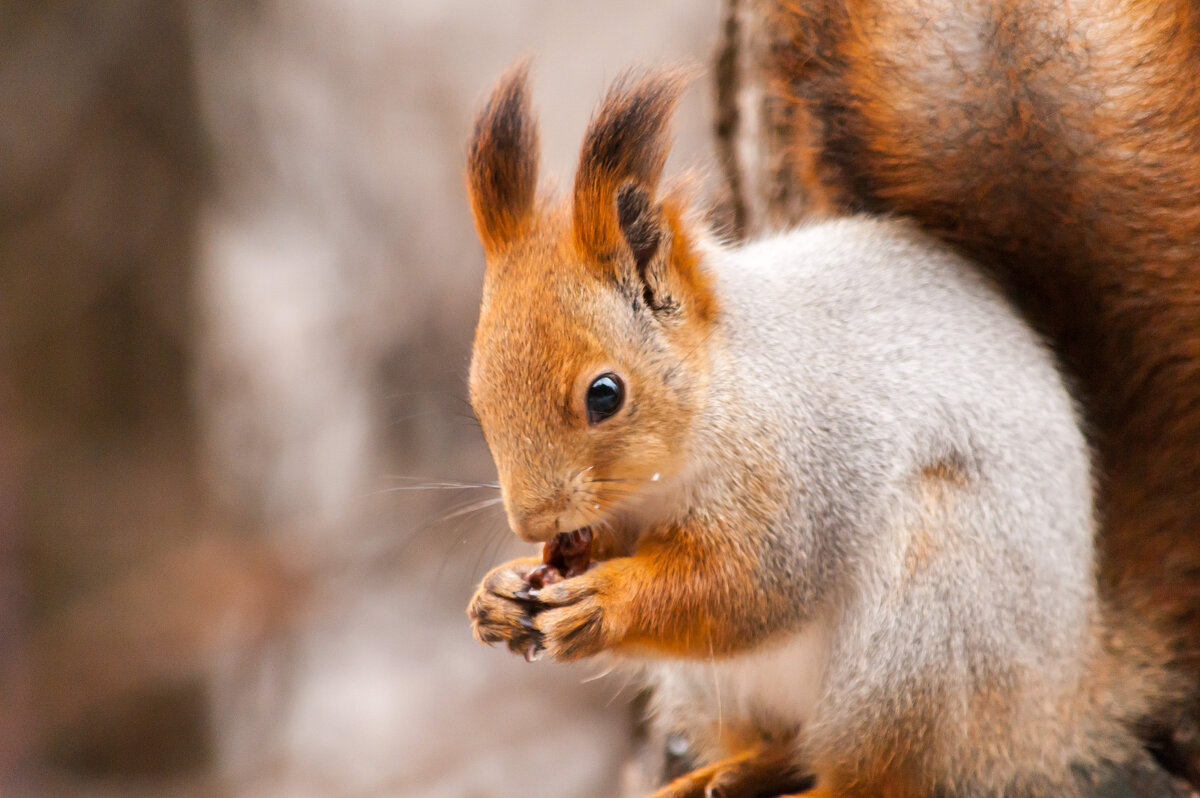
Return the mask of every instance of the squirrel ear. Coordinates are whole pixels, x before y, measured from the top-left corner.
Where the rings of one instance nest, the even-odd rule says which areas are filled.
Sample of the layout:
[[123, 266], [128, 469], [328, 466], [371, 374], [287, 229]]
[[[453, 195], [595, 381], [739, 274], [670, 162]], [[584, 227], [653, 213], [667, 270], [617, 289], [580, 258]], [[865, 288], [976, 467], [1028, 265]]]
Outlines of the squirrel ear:
[[476, 121], [468, 159], [468, 193], [476, 227], [486, 254], [491, 255], [501, 250], [524, 232], [531, 216], [537, 185], [538, 157], [538, 136], [536, 124], [530, 111], [527, 89], [528, 62], [521, 62], [503, 76]]
[[665, 265], [663, 257], [658, 257], [665, 232], [661, 211], [653, 205], [648, 191], [642, 186], [633, 182], [626, 182], [617, 190], [616, 209], [619, 228], [632, 254], [641, 297], [648, 308], [655, 311], [667, 309], [672, 305], [665, 289]]
[[[584, 140], [574, 186], [573, 224], [576, 240], [583, 251], [603, 261], [611, 259], [628, 240], [620, 219], [618, 191], [626, 184], [636, 186], [644, 197], [639, 206], [648, 208], [665, 163], [669, 147], [668, 122], [686, 80], [682, 72], [668, 72], [648, 75], [627, 74], [610, 89], [593, 117]], [[631, 213], [634, 194], [627, 196], [627, 211]], [[630, 218], [641, 217], [635, 213]]]

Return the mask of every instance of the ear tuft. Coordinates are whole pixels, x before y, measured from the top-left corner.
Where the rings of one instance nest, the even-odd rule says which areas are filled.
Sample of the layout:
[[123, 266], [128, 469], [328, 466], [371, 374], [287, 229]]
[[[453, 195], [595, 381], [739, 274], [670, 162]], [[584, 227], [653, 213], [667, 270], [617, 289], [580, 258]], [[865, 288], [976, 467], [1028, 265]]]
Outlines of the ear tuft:
[[676, 71], [646, 75], [631, 73], [619, 80], [608, 92], [591, 121], [584, 141], [574, 187], [573, 223], [578, 243], [584, 250], [602, 258], [609, 257], [620, 244], [621, 230], [615, 206], [619, 187], [628, 182], [643, 188], [648, 206], [663, 169], [669, 148], [668, 123], [686, 81], [684, 73]]
[[487, 255], [495, 254], [522, 234], [531, 216], [537, 187], [538, 155], [538, 136], [536, 123], [531, 114], [527, 89], [528, 62], [520, 62], [502, 77], [476, 121], [468, 162], [468, 188], [471, 207], [478, 233]]
[[653, 206], [649, 191], [643, 186], [630, 181], [622, 184], [617, 193], [616, 204], [618, 223], [624, 238], [629, 246], [634, 258], [639, 276], [643, 278], [647, 265], [657, 250], [662, 234], [660, 215]]

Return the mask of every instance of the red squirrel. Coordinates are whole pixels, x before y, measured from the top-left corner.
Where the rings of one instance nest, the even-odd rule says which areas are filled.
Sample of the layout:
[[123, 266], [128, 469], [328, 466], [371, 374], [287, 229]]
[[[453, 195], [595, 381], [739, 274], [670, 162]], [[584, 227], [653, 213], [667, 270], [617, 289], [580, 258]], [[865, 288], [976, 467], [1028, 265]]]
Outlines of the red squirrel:
[[740, 245], [724, 244], [701, 223], [685, 188], [662, 187], [670, 114], [682, 83], [675, 73], [629, 75], [611, 88], [587, 128], [572, 191], [561, 200], [538, 193], [538, 138], [522, 67], [504, 76], [477, 120], [468, 158], [468, 194], [487, 263], [469, 378], [471, 401], [495, 460], [510, 526], [525, 541], [546, 543], [546, 555], [503, 564], [487, 574], [467, 609], [478, 640], [562, 662], [605, 654], [639, 667], [654, 688], [656, 720], [689, 739], [699, 766], [656, 792], [655, 798], [735, 798], [812, 790], [825, 796], [1073, 796], [1182, 794], [1142, 747], [1143, 724], [1179, 698], [1167, 643], [1103, 593], [1097, 576], [1094, 471], [1081, 419], [1054, 355], [980, 266], [907, 220], [858, 215], [808, 223]]

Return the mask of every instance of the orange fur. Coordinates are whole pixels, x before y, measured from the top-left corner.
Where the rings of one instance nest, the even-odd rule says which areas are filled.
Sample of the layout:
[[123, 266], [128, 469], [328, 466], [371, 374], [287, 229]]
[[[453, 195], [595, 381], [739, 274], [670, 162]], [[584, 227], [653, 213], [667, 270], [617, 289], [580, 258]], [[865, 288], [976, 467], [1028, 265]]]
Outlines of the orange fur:
[[[790, 744], [755, 741], [731, 756], [692, 771], [674, 780], [670, 784], [655, 792], [650, 798], [707, 798], [712, 795], [745, 795], [778, 794], [781, 789], [790, 792], [801, 789], [806, 781], [803, 774], [794, 772], [794, 757]], [[813, 798], [820, 798], [826, 791], [819, 788], [802, 793]], [[787, 782], [788, 778], [780, 779], [780, 773], [790, 773], [791, 785], [782, 786], [780, 781]]]
[[[695, 251], [693, 242], [685, 235], [673, 235], [671, 242], [670, 258], [674, 266], [673, 273], [677, 275], [682, 283], [681, 293], [692, 299], [699, 329], [707, 329], [707, 325], [717, 316], [717, 301], [711, 287], [709, 279], [701, 269], [698, 255]], [[671, 197], [664, 201], [663, 210], [667, 225], [671, 230], [682, 231], [687, 229], [685, 220], [686, 204], [680, 197]]]
[[[594, 479], [645, 481], [655, 472], [670, 473], [680, 467], [671, 441], [684, 434], [690, 413], [686, 398], [649, 379], [630, 384], [631, 402], [635, 402], [652, 433], [628, 441], [620, 428], [587, 429], [580, 400], [586, 379], [606, 367], [632, 372], [640, 354], [630, 342], [592, 334], [577, 318], [561, 312], [559, 303], [537, 299], [552, 296], [578, 296], [578, 307], [588, 313], [595, 304], [582, 301], [584, 297], [610, 294], [612, 286], [598, 259], [580, 257], [562, 209], [544, 212], [536, 228], [489, 266], [477, 335], [477, 355], [473, 360], [470, 384], [473, 403], [483, 422], [485, 434], [500, 465], [501, 481], [513, 528], [529, 540], [546, 540], [559, 530], [549, 516], [555, 507], [565, 512], [569, 493], [561, 481], [546, 482], [545, 475], [559, 476], [591, 466]], [[525, 408], [507, 408], [513, 374], [521, 378], [523, 401], [546, 406], [538, 430], [526, 430], [514, 417]], [[532, 370], [519, 360], [519, 352], [506, 350], [520, 343], [537, 346], [546, 356]], [[691, 349], [701, 333], [697, 324], [688, 321], [674, 332], [680, 351]], [[616, 482], [596, 497], [602, 514], [619, 502]], [[560, 442], [529, 457], [522, 438]], [[615, 315], [626, 308], [608, 298], [604, 302]], [[504, 311], [513, 307], [529, 309], [518, 318]], [[635, 448], [640, 454], [635, 464], [624, 455]]]
[[[616, 608], [625, 635], [612, 648], [696, 659], [742, 651], [762, 642], [757, 629], [729, 624], [729, 620], [747, 612], [747, 603], [760, 602], [759, 614], [775, 612], [773, 595], [743, 595], [759, 565], [750, 548], [731, 552], [727, 546], [716, 547], [706, 542], [706, 530], [672, 529], [669, 540], [651, 541], [634, 555], [611, 563], [614, 573], [608, 577], [605, 590], [608, 606]], [[729, 602], [738, 602], [737, 609], [728, 607]]]
[[[668, 144], [667, 123], [683, 80], [675, 74], [626, 77], [608, 93], [588, 128], [572, 197], [565, 203], [537, 203], [529, 181], [537, 172], [536, 134], [526, 99], [524, 68], [518, 68], [502, 79], [476, 125], [468, 180], [488, 264], [470, 379], [471, 397], [498, 465], [512, 528], [528, 540], [546, 540], [557, 532], [609, 518], [622, 501], [621, 484], [648, 480], [654, 473], [671, 473], [679, 468], [677, 442], [685, 436], [707, 370], [697, 346], [718, 308], [695, 254], [681, 197], [655, 198]], [[588, 382], [605, 368], [623, 376], [629, 392], [628, 405], [609, 424], [589, 429], [582, 404]], [[671, 319], [661, 330], [663, 344], [688, 366], [689, 382], [667, 379], [645, 360], [637, 313]], [[601, 533], [600, 547], [615, 551], [628, 549], [630, 532], [612, 520]], [[618, 195], [629, 186], [636, 189], [635, 217], [618, 219]], [[599, 486], [586, 504], [578, 500], [583, 482]], [[521, 395], [523, 404], [514, 408], [512, 395]], [[647, 307], [647, 297], [663, 306]]]

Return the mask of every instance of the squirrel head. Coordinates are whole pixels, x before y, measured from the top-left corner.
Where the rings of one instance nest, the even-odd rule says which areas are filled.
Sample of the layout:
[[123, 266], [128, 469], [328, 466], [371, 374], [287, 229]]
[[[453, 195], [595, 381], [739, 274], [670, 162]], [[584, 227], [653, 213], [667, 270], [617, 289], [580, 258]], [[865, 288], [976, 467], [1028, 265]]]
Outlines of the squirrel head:
[[681, 469], [689, 432], [705, 403], [708, 364], [704, 345], [717, 311], [694, 237], [688, 231], [682, 194], [659, 195], [658, 185], [669, 147], [668, 121], [685, 80], [677, 72], [626, 76], [611, 87], [589, 124], [570, 198], [558, 201], [537, 196], [538, 138], [527, 95], [525, 65], [508, 72], [477, 119], [469, 156], [468, 185], [471, 207], [488, 264], [470, 371], [470, 399], [497, 465], [511, 527], [526, 541], [547, 541], [557, 533], [592, 526], [598, 532], [614, 528], [653, 486]]

